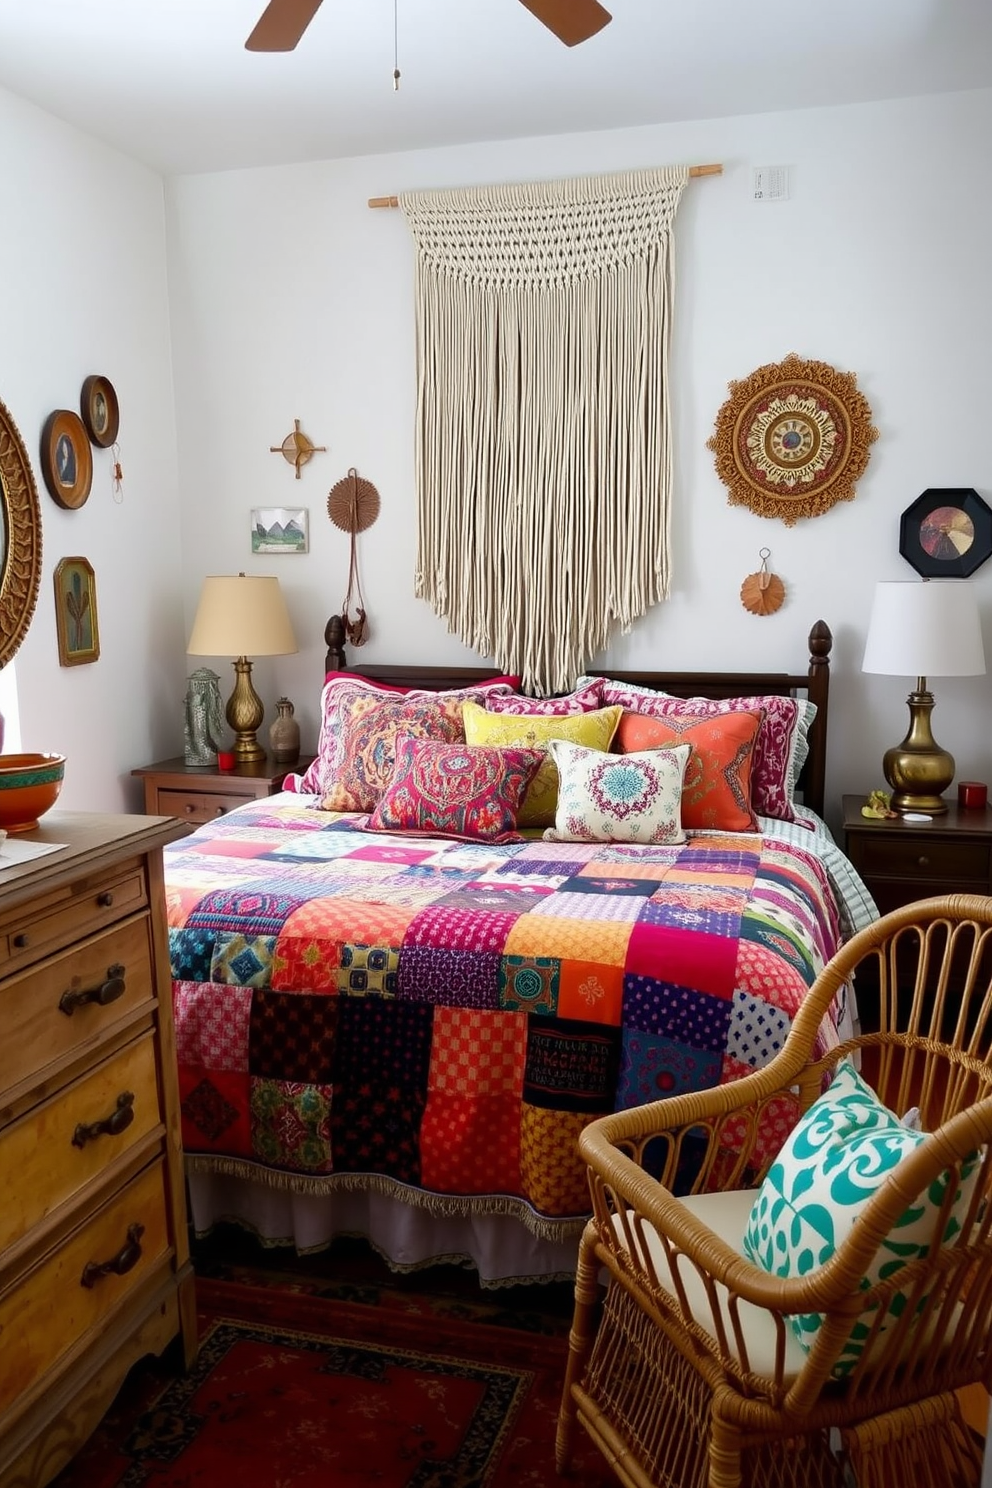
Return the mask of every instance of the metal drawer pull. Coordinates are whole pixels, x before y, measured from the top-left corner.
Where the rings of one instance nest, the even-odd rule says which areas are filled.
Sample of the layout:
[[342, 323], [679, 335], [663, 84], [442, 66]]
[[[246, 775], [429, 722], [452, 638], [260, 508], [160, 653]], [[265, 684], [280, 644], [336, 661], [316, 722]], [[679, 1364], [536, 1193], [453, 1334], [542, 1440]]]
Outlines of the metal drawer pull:
[[65, 990], [59, 1002], [59, 1009], [69, 1017], [79, 1007], [93, 1003], [104, 1006], [117, 1000], [125, 993], [125, 969], [123, 965], [116, 963], [108, 968], [106, 980], [98, 987], [81, 991]]
[[215, 815], [220, 816], [226, 814], [226, 807], [222, 806], [218, 806], [215, 811]]
[[126, 1241], [117, 1255], [103, 1263], [89, 1262], [85, 1265], [79, 1283], [90, 1290], [100, 1278], [109, 1274], [124, 1275], [136, 1265], [142, 1254], [140, 1240], [144, 1232], [144, 1226], [139, 1223], [134, 1223], [128, 1227]]
[[88, 1141], [93, 1140], [104, 1134], [115, 1136], [122, 1134], [134, 1120], [133, 1106], [135, 1097], [132, 1092], [125, 1091], [118, 1095], [115, 1109], [109, 1117], [89, 1124], [81, 1123], [77, 1124], [72, 1139], [72, 1145], [82, 1149]]
[[918, 866], [923, 867], [928, 867], [930, 864], [930, 859], [927, 855], [923, 854], [918, 857], [917, 862]]
[[16, 949], [23, 949], [28, 947], [30, 943], [28, 935], [24, 932], [16, 934], [13, 938], [13, 944]]
[[114, 898], [112, 891], [103, 891], [97, 897], [97, 904], [101, 907], [108, 908], [113, 906]]
[[189, 815], [193, 814], [197, 810], [196, 806], [192, 803], [187, 803], [184, 808], [186, 814]]

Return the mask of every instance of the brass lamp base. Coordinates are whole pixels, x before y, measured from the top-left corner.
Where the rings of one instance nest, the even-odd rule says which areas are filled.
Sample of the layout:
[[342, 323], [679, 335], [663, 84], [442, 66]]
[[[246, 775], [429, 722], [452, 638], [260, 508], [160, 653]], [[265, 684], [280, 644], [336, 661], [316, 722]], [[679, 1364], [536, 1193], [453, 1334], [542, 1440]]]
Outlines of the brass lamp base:
[[945, 813], [948, 808], [941, 793], [949, 788], [954, 778], [955, 764], [952, 755], [937, 744], [931, 732], [930, 716], [934, 706], [934, 695], [925, 688], [925, 679], [921, 679], [917, 690], [909, 695], [910, 724], [905, 738], [899, 745], [889, 749], [883, 757], [883, 773], [892, 790], [890, 806], [896, 812], [919, 812], [933, 815]]
[[236, 734], [233, 750], [237, 765], [257, 763], [266, 759], [266, 750], [257, 742], [256, 733], [264, 718], [264, 706], [253, 686], [251, 678], [252, 663], [242, 655], [233, 663], [236, 674], [235, 688], [226, 706], [225, 712], [228, 724]]

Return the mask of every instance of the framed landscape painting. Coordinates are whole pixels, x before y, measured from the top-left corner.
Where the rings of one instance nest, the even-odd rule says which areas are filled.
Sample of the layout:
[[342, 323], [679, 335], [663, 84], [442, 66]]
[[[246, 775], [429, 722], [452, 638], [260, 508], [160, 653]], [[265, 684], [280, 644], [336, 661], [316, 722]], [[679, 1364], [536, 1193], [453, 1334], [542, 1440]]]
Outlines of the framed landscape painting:
[[266, 507], [251, 509], [251, 548], [253, 553], [264, 554], [302, 553], [308, 552], [308, 514], [305, 508]]

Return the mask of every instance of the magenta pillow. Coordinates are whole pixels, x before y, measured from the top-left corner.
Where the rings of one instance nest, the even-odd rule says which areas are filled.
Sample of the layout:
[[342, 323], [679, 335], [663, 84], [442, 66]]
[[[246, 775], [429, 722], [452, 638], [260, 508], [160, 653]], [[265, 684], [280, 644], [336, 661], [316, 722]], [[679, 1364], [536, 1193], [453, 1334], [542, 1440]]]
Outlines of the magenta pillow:
[[544, 759], [544, 751], [519, 747], [472, 746], [426, 741], [402, 734], [396, 739], [395, 758], [391, 779], [367, 823], [367, 830], [410, 833], [498, 843], [520, 840], [516, 827], [518, 809], [531, 779]]
[[[512, 694], [519, 679], [507, 677], [495, 678], [466, 688], [437, 691], [388, 687], [349, 672], [328, 672], [321, 696], [321, 718], [316, 756], [302, 777], [287, 778], [286, 788], [323, 796], [332, 789], [344, 758], [343, 724], [363, 701], [388, 699], [394, 702], [406, 699], [442, 702], [447, 699], [460, 703], [469, 698], [487, 705], [492, 697]], [[337, 809], [371, 809], [374, 800], [365, 807]]]
[[598, 710], [602, 705], [602, 680], [594, 677], [589, 682], [566, 695], [542, 699], [528, 697], [518, 693], [506, 695], [495, 695], [486, 702], [486, 711], [519, 715], [544, 716], [571, 716]]
[[[762, 717], [754, 747], [751, 781], [751, 804], [756, 814], [788, 821], [806, 821], [794, 801], [795, 784], [808, 752], [807, 730], [816, 713], [816, 706], [811, 702], [786, 696], [766, 695], [714, 700], [699, 698], [684, 699], [651, 689], [602, 678], [603, 703], [617, 703], [634, 712], [658, 718], [712, 718], [726, 711], [761, 713]], [[582, 677], [578, 685], [594, 679]]]

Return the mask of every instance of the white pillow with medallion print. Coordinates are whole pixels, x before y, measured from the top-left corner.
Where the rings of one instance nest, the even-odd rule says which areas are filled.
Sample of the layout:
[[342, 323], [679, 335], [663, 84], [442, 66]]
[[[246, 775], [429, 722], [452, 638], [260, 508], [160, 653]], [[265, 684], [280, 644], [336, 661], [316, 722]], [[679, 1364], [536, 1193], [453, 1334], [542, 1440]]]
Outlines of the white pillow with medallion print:
[[681, 821], [681, 800], [684, 777], [691, 746], [686, 744], [616, 755], [553, 738], [548, 745], [559, 773], [559, 789], [554, 826], [545, 831], [544, 838], [555, 841], [633, 842], [658, 845], [678, 844], [686, 841]]
[[[744, 1254], [765, 1271], [779, 1277], [802, 1277], [824, 1265], [848, 1236], [870, 1199], [901, 1160], [926, 1141], [926, 1133], [910, 1128], [884, 1104], [849, 1061], [841, 1061], [831, 1085], [797, 1123], [769, 1171], [752, 1208], [744, 1237]], [[860, 1289], [867, 1290], [930, 1249], [950, 1175], [945, 1172], [907, 1209], [877, 1251]], [[962, 1168], [962, 1179], [940, 1243], [954, 1239], [980, 1169], [978, 1153]], [[857, 1322], [832, 1372], [841, 1378], [854, 1368], [869, 1332], [866, 1323]], [[823, 1322], [822, 1314], [792, 1315], [789, 1321], [802, 1347], [810, 1349]], [[898, 1293], [890, 1304], [887, 1323], [897, 1317], [905, 1305], [905, 1297]]]

